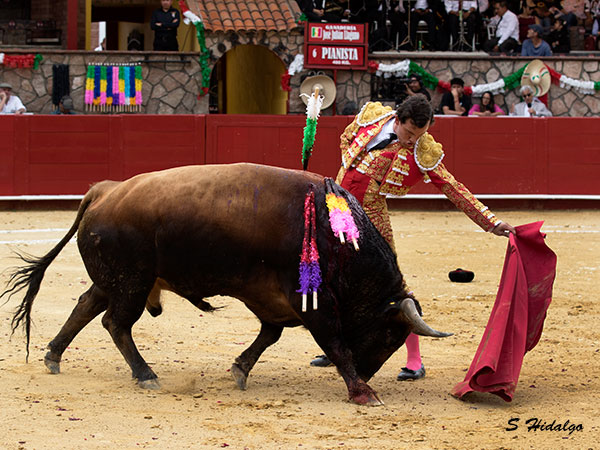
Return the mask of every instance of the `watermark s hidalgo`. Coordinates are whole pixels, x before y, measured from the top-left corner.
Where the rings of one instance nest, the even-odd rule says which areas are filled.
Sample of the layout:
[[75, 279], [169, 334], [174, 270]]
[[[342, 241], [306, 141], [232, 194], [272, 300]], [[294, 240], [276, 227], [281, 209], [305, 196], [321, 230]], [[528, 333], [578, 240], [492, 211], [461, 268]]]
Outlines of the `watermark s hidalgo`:
[[[568, 419], [562, 423], [559, 422], [555, 419], [550, 422], [534, 417], [525, 421], [524, 424], [527, 428], [527, 432], [533, 431], [568, 432], [569, 436], [574, 432], [579, 432], [583, 431], [583, 425], [572, 423]], [[504, 429], [507, 431], [516, 431], [519, 427], [520, 417], [514, 417], [508, 420], [508, 427]]]

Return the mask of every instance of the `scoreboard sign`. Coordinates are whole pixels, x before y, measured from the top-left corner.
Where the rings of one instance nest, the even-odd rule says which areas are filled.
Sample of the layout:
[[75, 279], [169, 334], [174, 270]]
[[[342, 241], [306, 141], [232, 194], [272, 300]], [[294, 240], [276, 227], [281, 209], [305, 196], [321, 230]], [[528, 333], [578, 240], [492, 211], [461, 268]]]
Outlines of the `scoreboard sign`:
[[305, 30], [304, 55], [304, 68], [311, 68], [367, 70], [368, 45], [367, 38], [367, 26], [363, 24], [335, 23], [307, 23]]

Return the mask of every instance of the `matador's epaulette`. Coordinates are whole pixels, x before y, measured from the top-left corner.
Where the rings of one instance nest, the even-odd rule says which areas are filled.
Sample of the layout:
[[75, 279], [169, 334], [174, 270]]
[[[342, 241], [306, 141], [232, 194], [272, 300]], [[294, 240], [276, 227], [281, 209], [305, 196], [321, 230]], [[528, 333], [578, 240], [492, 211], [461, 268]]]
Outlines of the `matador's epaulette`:
[[428, 133], [425, 133], [418, 141], [414, 152], [415, 162], [421, 171], [426, 172], [433, 170], [440, 164], [444, 156], [442, 145], [436, 142], [432, 136]]
[[384, 106], [379, 102], [368, 102], [363, 107], [355, 119], [346, 129], [343, 134], [341, 139], [342, 163], [343, 168], [348, 169], [365, 147], [372, 137], [379, 133], [384, 124], [396, 113], [390, 106]]

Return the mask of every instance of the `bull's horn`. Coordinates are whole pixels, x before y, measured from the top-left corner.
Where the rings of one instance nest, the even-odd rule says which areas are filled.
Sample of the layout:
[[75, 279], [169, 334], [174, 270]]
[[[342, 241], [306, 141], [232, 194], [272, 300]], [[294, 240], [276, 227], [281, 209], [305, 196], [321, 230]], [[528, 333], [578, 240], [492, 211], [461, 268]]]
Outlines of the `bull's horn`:
[[414, 301], [410, 298], [405, 298], [400, 305], [400, 309], [404, 314], [412, 327], [412, 332], [418, 335], [434, 337], [447, 337], [452, 335], [453, 333], [442, 332], [435, 330], [425, 323], [417, 311]]

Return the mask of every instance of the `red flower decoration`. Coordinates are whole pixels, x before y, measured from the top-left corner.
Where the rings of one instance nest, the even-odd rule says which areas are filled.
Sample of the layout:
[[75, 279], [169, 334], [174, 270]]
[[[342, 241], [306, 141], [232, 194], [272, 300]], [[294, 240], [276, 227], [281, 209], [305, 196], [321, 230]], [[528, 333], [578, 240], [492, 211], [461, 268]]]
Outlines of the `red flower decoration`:
[[188, 8], [185, 0], [179, 0], [179, 6], [182, 14], [189, 10], [189, 8]]
[[451, 90], [451, 86], [449, 82], [445, 82], [440, 80], [439, 82], [438, 80], [438, 89], [442, 90], [443, 91], [449, 91]]
[[281, 77], [281, 86], [284, 91], [291, 91], [290, 81], [291, 77], [292, 76], [288, 73], [284, 73]]
[[379, 66], [379, 63], [375, 61], [369, 61], [368, 64], [368, 70], [371, 72], [376, 72]]

